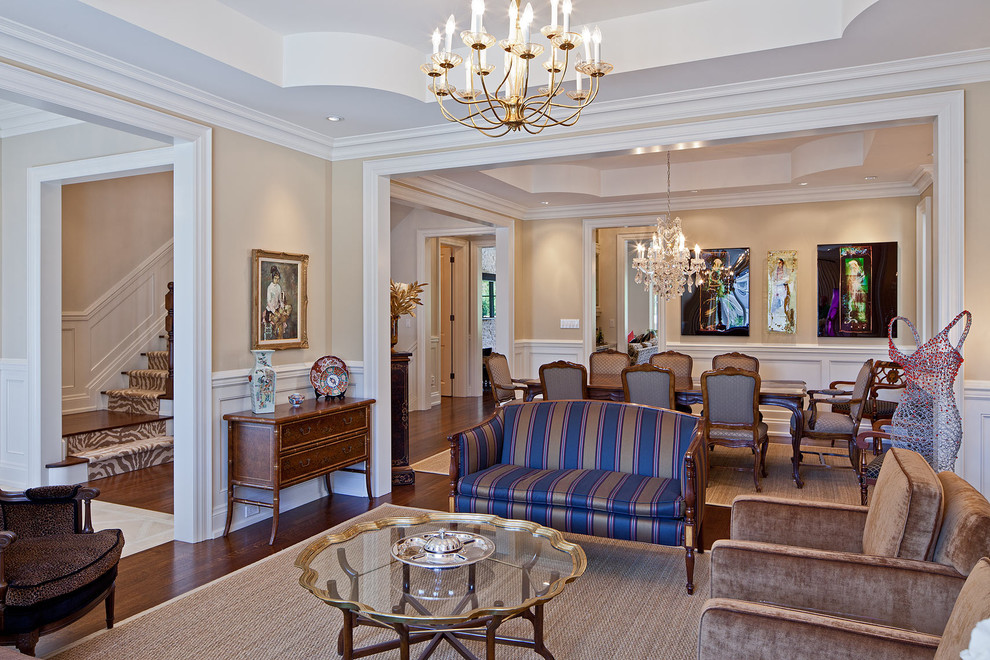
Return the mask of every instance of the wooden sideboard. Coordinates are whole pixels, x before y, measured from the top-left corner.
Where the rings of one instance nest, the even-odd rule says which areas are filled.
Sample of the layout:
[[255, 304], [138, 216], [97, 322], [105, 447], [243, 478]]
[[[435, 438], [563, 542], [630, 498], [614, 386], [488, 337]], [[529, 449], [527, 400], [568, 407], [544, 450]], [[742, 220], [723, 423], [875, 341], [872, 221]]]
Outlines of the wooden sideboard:
[[[269, 545], [274, 542], [278, 526], [280, 489], [322, 476], [332, 496], [330, 473], [365, 461], [365, 469], [357, 471], [365, 473], [368, 496], [372, 499], [370, 450], [371, 410], [374, 399], [345, 398], [337, 401], [307, 399], [299, 406], [277, 405], [274, 413], [258, 414], [248, 411], [227, 414], [222, 417], [228, 423], [228, 491], [227, 514], [224, 536], [230, 532], [234, 502], [273, 508], [272, 530]], [[272, 502], [234, 494], [241, 487], [272, 491]]]

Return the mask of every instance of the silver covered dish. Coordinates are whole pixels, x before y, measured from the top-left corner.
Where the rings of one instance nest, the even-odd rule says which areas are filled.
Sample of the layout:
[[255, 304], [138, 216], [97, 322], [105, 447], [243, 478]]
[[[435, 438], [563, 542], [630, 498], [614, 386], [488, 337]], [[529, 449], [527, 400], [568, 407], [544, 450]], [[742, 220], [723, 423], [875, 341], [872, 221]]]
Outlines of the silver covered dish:
[[394, 543], [391, 549], [391, 555], [399, 561], [411, 565], [429, 568], [448, 568], [469, 565], [485, 559], [495, 551], [494, 542], [487, 537], [471, 533], [441, 529], [436, 532], [429, 532], [406, 537]]

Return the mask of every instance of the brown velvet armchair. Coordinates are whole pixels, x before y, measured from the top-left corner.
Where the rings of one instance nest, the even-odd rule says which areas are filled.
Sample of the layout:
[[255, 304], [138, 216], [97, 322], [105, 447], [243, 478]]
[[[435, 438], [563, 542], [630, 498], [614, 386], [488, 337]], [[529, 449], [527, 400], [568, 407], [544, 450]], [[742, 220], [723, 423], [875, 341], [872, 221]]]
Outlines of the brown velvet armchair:
[[714, 543], [711, 555], [711, 597], [761, 603], [856, 621], [879, 622], [932, 635], [941, 635], [962, 586], [981, 557], [990, 555], [990, 504], [977, 490], [950, 471], [937, 475], [919, 454], [896, 448], [890, 450], [879, 478], [871, 508], [827, 503], [806, 503], [748, 496], [738, 498], [733, 504], [730, 539]]
[[1, 644], [15, 644], [22, 653], [33, 655], [39, 636], [60, 629], [81, 617], [101, 602], [105, 603], [107, 628], [113, 626], [115, 581], [124, 539], [120, 530], [93, 531], [90, 509], [90, 501], [99, 495], [99, 489], [77, 486], [34, 487], [22, 493], [0, 492], [0, 639]]
[[[911, 619], [903, 618], [898, 611], [889, 611], [888, 593], [877, 594], [861, 584], [856, 596], [879, 612], [867, 620], [848, 618], [772, 605], [724, 598], [713, 598], [707, 602], [701, 615], [698, 660], [733, 658], [827, 658], [831, 660], [859, 660], [863, 658], [896, 658], [900, 660], [957, 660], [962, 650], [967, 648], [972, 630], [979, 621], [990, 617], [990, 560], [984, 558], [979, 560], [952, 602], [932, 604], [933, 618], [946, 621], [936, 632], [916, 630]], [[900, 600], [924, 601], [925, 593], [902, 592]]]

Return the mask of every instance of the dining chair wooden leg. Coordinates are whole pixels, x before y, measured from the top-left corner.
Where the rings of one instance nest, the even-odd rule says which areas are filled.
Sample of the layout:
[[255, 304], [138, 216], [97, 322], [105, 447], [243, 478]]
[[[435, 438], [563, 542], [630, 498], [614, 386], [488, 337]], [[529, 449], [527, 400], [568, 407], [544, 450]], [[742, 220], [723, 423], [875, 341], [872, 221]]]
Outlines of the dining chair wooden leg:
[[760, 482], [760, 473], [761, 453], [756, 446], [754, 448], [753, 478], [757, 493], [758, 492], [762, 492], [762, 488]]
[[761, 471], [762, 477], [766, 478], [768, 475], [766, 468], [766, 457], [768, 450], [768, 439], [764, 439], [762, 444], [761, 455]]

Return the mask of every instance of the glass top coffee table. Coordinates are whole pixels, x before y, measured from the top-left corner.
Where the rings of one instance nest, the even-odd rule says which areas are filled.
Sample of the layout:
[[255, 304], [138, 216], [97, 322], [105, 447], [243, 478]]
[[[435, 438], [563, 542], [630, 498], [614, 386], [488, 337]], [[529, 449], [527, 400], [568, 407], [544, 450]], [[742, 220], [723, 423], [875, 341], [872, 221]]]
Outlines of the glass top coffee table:
[[[543, 606], [586, 569], [586, 556], [580, 547], [565, 540], [558, 531], [531, 522], [505, 519], [493, 515], [429, 512], [417, 516], [388, 518], [354, 525], [339, 534], [325, 536], [306, 547], [295, 562], [303, 572], [299, 583], [321, 600], [343, 611], [345, 621], [338, 638], [338, 653], [347, 659], [398, 649], [402, 660], [409, 658], [411, 644], [430, 642], [418, 657], [427, 659], [445, 640], [465, 658], [477, 658], [461, 640], [468, 639], [485, 641], [487, 659], [495, 658], [496, 643], [530, 648], [545, 658], [553, 659], [543, 640]], [[354, 649], [354, 630], [362, 625], [390, 628], [397, 633], [398, 639]], [[533, 625], [533, 639], [499, 636], [496, 631], [503, 622], [521, 616]]]

